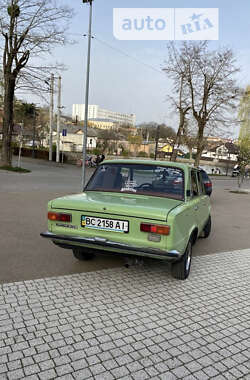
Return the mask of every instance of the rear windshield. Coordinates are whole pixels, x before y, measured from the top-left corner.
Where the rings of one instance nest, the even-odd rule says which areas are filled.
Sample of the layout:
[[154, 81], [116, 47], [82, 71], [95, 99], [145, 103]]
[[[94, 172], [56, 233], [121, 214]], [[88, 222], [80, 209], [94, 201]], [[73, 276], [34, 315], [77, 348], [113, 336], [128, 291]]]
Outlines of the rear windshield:
[[203, 180], [209, 180], [209, 178], [206, 172], [205, 171], [201, 171], [201, 173]]
[[145, 195], [171, 198], [179, 200], [184, 200], [184, 174], [181, 169], [173, 167], [151, 165], [139, 164], [104, 164], [99, 166], [94, 175], [90, 180], [84, 191], [100, 191], [126, 193], [145, 194]]

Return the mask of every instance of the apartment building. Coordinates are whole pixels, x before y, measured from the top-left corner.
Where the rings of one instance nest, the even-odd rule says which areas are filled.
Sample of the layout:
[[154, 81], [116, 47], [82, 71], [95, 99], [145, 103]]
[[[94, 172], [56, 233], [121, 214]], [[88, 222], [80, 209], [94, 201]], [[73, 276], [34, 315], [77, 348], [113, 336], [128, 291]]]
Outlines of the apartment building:
[[[111, 120], [115, 123], [122, 125], [127, 125], [134, 126], [136, 122], [136, 115], [134, 114], [126, 114], [103, 109], [98, 105], [89, 105], [88, 108], [88, 118], [91, 119], [106, 119], [110, 121]], [[75, 120], [80, 121], [84, 120], [85, 116], [85, 105], [83, 104], [73, 104], [72, 111], [72, 118], [75, 122]]]

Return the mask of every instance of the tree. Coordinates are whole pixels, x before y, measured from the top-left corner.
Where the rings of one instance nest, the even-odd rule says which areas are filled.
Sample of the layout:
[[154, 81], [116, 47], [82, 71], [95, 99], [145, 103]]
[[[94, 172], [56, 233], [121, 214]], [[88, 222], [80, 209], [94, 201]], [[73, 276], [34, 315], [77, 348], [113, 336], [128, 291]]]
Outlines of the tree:
[[240, 104], [239, 110], [238, 117], [241, 123], [240, 134], [240, 139], [244, 139], [244, 137], [249, 136], [250, 136], [250, 85], [248, 85], [241, 99]]
[[1, 162], [2, 165], [11, 165], [12, 157], [11, 145], [13, 126], [13, 113], [14, 97], [17, 86], [32, 88], [37, 91], [38, 88], [44, 88], [44, 73], [48, 73], [50, 67], [37, 66], [33, 59], [50, 53], [55, 46], [66, 44], [65, 32], [69, 21], [72, 16], [72, 11], [68, 6], [58, 5], [57, 0], [0, 0], [0, 31], [3, 41], [3, 54], [2, 58], [3, 70], [4, 92], [3, 106], [4, 110], [3, 127], [3, 136]]
[[[182, 135], [184, 135], [184, 131], [186, 122], [186, 118], [188, 113], [191, 108], [191, 107], [188, 102], [186, 91], [185, 86], [185, 76], [183, 72], [181, 72], [180, 75], [180, 81], [179, 90], [178, 88], [179, 93], [178, 102], [176, 102], [174, 98], [170, 97], [175, 106], [179, 113], [179, 124], [177, 133], [174, 142], [173, 150], [171, 156], [171, 161], [176, 161], [178, 152], [178, 149], [181, 143]], [[186, 136], [187, 138], [187, 133]]]
[[238, 186], [241, 187], [241, 185], [244, 179], [247, 165], [250, 165], [250, 136], [246, 136], [239, 140], [239, 150], [238, 161], [240, 173], [240, 175], [238, 178]]
[[14, 121], [17, 123], [23, 123], [24, 127], [32, 125], [37, 114], [37, 112], [35, 104], [26, 102], [16, 101], [14, 104]]
[[98, 148], [99, 148], [104, 152], [116, 150], [116, 146], [117, 144], [118, 143], [114, 144], [114, 140], [116, 143], [119, 139], [119, 135], [113, 130], [98, 130], [98, 139], [102, 140], [98, 142]]
[[[144, 140], [155, 140], [157, 131], [157, 127], [159, 126], [156, 122], [149, 122], [147, 123], [143, 123], [139, 125], [138, 126], [138, 132]], [[160, 124], [160, 129], [159, 134], [159, 138], [164, 139], [171, 138], [175, 138], [176, 134], [175, 130], [171, 127], [166, 125], [167, 124]]]
[[[138, 150], [142, 143], [142, 137], [140, 135], [136, 135], [136, 136], [131, 135], [128, 137], [128, 141], [131, 147], [132, 144], [133, 148], [133, 150], [136, 157]], [[131, 148], [130, 149], [131, 151]]]
[[164, 71], [169, 75], [173, 82], [174, 88], [178, 95], [181, 93], [181, 86], [188, 96], [187, 101], [197, 125], [197, 151], [196, 155], [195, 166], [198, 166], [204, 147], [203, 141], [206, 128], [212, 125], [218, 128], [218, 125], [228, 126], [232, 119], [232, 110], [235, 110], [240, 91], [236, 83], [235, 75], [239, 70], [236, 66], [234, 55], [231, 49], [225, 48], [213, 51], [209, 49], [207, 41], [197, 42], [188, 42], [184, 41], [178, 49], [174, 43], [170, 43], [168, 51], [168, 59]]

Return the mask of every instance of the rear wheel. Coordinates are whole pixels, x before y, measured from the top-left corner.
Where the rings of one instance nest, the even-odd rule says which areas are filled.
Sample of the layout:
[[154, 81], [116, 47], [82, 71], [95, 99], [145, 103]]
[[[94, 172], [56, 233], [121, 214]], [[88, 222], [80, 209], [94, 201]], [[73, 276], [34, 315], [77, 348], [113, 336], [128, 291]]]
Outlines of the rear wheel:
[[76, 248], [72, 250], [73, 252], [74, 257], [79, 260], [81, 261], [85, 261], [92, 260], [94, 257], [94, 253], [83, 250], [83, 249]]
[[190, 238], [185, 252], [180, 261], [177, 262], [172, 264], [172, 276], [177, 279], [184, 280], [188, 278], [190, 272], [192, 256], [192, 238]]
[[211, 216], [209, 216], [209, 218], [203, 230], [203, 237], [206, 238], [210, 235], [211, 229]]

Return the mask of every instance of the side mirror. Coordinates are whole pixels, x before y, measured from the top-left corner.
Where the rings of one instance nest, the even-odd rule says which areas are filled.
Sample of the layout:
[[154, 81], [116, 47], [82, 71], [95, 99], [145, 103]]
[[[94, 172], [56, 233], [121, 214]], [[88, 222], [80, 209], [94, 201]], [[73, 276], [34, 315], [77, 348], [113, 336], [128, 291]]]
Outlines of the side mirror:
[[186, 192], [187, 197], [190, 197], [191, 196], [191, 192], [192, 191], [188, 190]]

